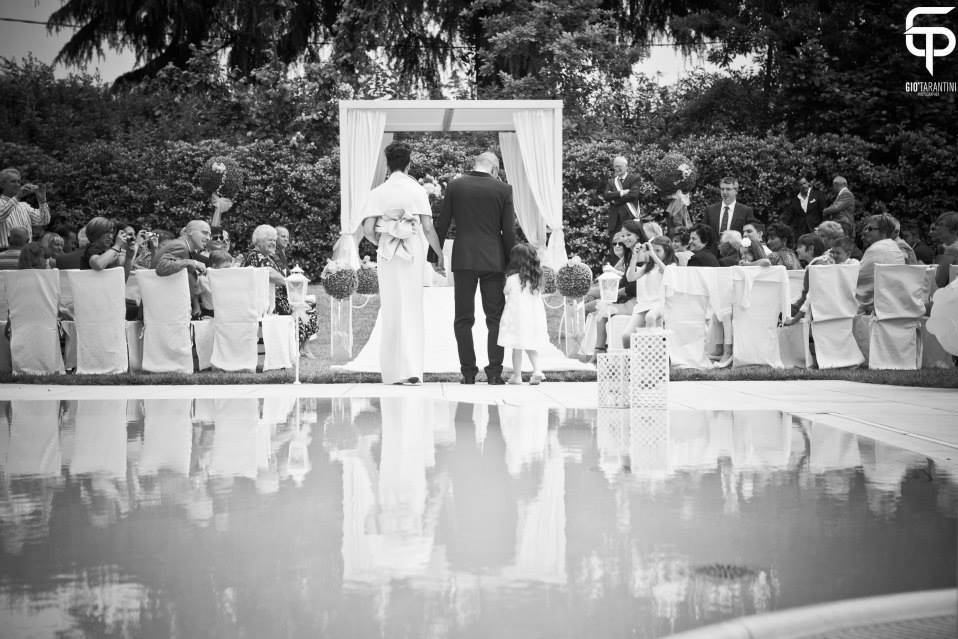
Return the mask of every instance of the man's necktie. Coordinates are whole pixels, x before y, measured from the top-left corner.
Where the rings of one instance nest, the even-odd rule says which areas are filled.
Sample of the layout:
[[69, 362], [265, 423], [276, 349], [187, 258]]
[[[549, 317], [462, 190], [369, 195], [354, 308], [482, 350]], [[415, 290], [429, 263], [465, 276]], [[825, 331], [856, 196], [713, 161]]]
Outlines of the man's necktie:
[[720, 232], [727, 230], [727, 226], [729, 221], [729, 208], [726, 204], [722, 209], [722, 213], [720, 221]]

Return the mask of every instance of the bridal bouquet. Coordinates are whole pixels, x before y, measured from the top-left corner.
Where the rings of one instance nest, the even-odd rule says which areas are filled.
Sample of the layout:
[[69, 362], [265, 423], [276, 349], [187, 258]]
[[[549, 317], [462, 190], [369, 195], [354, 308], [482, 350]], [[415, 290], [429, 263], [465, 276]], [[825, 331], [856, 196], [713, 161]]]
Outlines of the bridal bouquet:
[[580, 298], [585, 296], [591, 287], [593, 278], [591, 270], [578, 256], [574, 256], [570, 261], [560, 268], [556, 274], [556, 287], [558, 292], [562, 295], [569, 298]]
[[196, 175], [197, 182], [207, 195], [230, 199], [234, 198], [243, 186], [244, 176], [237, 162], [231, 158], [223, 156], [215, 156], [206, 161]]
[[323, 270], [320, 279], [321, 283], [329, 296], [338, 300], [348, 299], [357, 289], [358, 283], [358, 278], [357, 271], [353, 269], [346, 263], [332, 260], [328, 260], [326, 266]]
[[681, 226], [687, 227], [691, 225], [691, 221], [687, 208], [690, 203], [688, 194], [695, 186], [698, 174], [694, 164], [684, 155], [672, 152], [665, 155], [652, 172], [652, 179], [658, 189], [672, 201], [667, 209], [668, 224], [671, 229]]
[[364, 295], [373, 295], [379, 293], [378, 269], [376, 262], [371, 262], [368, 256], [365, 256], [357, 272], [358, 284], [355, 292]]

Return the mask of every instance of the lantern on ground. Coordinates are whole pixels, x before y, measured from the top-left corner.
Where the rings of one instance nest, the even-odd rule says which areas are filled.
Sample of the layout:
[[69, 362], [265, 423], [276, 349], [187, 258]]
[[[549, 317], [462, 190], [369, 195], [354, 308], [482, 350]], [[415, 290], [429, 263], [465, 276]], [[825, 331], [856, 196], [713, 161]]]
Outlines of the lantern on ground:
[[306, 294], [309, 281], [300, 267], [297, 265], [290, 271], [290, 275], [285, 279], [288, 300], [294, 312], [298, 313], [306, 308]]

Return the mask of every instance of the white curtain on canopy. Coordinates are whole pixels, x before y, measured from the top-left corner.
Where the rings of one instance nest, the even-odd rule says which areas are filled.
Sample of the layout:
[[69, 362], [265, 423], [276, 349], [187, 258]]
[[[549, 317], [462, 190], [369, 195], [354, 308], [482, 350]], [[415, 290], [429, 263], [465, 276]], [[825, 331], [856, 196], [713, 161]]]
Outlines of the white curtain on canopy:
[[554, 111], [539, 109], [517, 111], [512, 115], [528, 184], [541, 216], [551, 234], [546, 251], [545, 262], [556, 269], [567, 261], [562, 224], [562, 198], [561, 163], [556, 160], [561, 157], [561, 138], [557, 131]]
[[529, 242], [537, 248], [544, 249], [546, 244], [546, 224], [544, 219], [540, 214], [527, 177], [516, 133], [508, 132], [500, 132], [499, 137], [501, 153], [508, 181], [513, 189], [513, 199], [518, 223]]
[[334, 255], [339, 259], [347, 259], [354, 268], [358, 268], [359, 262], [357, 244], [358, 229], [362, 221], [360, 217], [364, 201], [373, 183], [382, 148], [387, 114], [383, 111], [359, 109], [353, 109], [345, 112], [345, 124], [341, 131], [340, 162], [340, 181], [342, 193], [341, 228], [341, 237], [334, 249]]

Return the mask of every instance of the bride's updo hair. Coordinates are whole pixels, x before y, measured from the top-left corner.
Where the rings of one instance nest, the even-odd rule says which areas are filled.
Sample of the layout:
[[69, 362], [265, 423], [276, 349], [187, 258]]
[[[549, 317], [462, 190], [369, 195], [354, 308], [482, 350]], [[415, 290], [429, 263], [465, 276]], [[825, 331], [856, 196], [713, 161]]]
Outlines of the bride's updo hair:
[[387, 167], [390, 173], [397, 171], [405, 171], [410, 162], [411, 150], [408, 144], [401, 142], [393, 142], [386, 147], [385, 152]]

